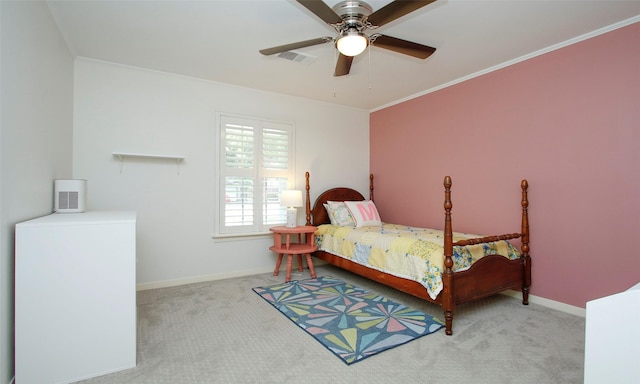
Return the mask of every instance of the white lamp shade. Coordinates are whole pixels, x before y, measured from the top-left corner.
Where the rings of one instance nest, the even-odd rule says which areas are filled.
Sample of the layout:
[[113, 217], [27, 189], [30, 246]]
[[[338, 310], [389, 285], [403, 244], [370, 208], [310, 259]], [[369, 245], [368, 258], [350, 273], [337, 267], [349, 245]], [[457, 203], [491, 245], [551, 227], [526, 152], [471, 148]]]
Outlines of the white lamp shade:
[[337, 40], [336, 45], [339, 52], [346, 56], [356, 56], [363, 52], [366, 48], [368, 44], [368, 40], [363, 33], [350, 31], [345, 33]]
[[282, 206], [291, 207], [303, 207], [302, 191], [298, 190], [284, 190], [282, 193], [280, 203]]

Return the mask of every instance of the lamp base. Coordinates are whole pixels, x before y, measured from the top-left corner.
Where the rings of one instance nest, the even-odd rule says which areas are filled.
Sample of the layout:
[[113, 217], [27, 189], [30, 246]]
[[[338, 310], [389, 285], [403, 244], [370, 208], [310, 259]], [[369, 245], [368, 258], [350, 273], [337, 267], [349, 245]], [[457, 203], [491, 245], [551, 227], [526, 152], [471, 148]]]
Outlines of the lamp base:
[[287, 210], [286, 214], [287, 216], [286, 227], [291, 228], [295, 228], [297, 225], [297, 209], [294, 207], [288, 207]]

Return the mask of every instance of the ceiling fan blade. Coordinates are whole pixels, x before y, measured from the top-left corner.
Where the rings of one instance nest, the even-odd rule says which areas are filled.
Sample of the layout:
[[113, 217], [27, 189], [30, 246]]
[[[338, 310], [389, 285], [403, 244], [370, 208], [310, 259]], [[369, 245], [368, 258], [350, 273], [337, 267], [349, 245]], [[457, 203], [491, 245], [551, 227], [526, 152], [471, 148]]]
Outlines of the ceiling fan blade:
[[337, 61], [334, 73], [334, 76], [338, 77], [339, 76], [343, 76], [349, 74], [351, 65], [353, 60], [353, 56], [346, 56], [342, 54], [340, 54]]
[[385, 35], [376, 35], [372, 43], [373, 46], [386, 49], [418, 58], [425, 59], [431, 55], [436, 51], [436, 48], [424, 45]]
[[298, 4], [299, 3], [317, 16], [325, 22], [329, 24], [337, 24], [342, 22], [342, 18], [333, 11], [327, 4], [320, 0], [297, 0]]
[[288, 44], [274, 47], [260, 50], [259, 52], [264, 55], [271, 55], [279, 53], [293, 50], [297, 49], [311, 46], [321, 44], [328, 42], [333, 41], [333, 38], [329, 37], [322, 37], [319, 38], [303, 41]]
[[381, 26], [427, 5], [435, 1], [436, 0], [415, 1], [401, 0], [397, 0], [390, 3], [373, 13], [367, 18], [368, 22], [375, 26]]

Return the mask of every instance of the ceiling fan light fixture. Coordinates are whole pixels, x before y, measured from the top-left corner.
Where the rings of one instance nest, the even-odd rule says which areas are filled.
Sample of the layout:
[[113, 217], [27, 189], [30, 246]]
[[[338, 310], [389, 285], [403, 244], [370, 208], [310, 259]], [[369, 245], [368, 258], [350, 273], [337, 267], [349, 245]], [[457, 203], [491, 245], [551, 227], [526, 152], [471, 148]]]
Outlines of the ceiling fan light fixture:
[[369, 43], [368, 39], [364, 33], [357, 31], [346, 31], [342, 33], [340, 38], [336, 42], [336, 47], [340, 53], [346, 56], [356, 56], [360, 54], [365, 50]]

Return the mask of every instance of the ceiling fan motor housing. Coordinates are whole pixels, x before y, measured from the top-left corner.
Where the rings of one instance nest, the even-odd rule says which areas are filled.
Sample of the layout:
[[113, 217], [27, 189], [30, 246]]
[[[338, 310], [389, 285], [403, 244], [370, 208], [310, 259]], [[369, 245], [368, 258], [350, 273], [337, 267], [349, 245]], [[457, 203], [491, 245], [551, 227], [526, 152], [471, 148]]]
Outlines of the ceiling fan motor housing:
[[346, 0], [348, 1], [343, 1], [337, 4], [332, 8], [336, 14], [340, 16], [344, 22], [335, 26], [338, 32], [342, 32], [355, 29], [361, 33], [365, 28], [365, 18], [369, 16], [373, 11], [372, 7], [367, 3], [363, 1], [358, 1]]

